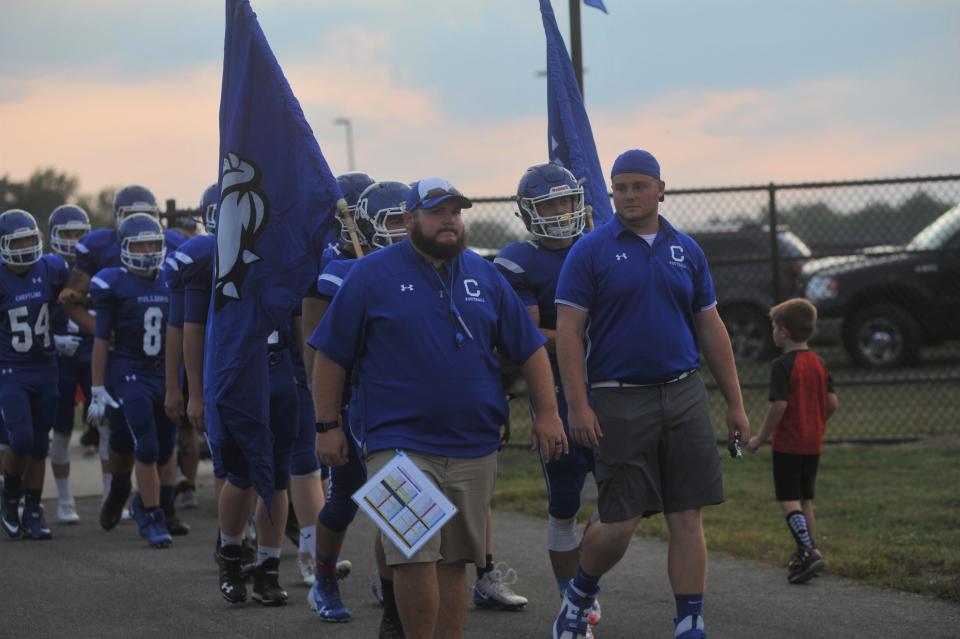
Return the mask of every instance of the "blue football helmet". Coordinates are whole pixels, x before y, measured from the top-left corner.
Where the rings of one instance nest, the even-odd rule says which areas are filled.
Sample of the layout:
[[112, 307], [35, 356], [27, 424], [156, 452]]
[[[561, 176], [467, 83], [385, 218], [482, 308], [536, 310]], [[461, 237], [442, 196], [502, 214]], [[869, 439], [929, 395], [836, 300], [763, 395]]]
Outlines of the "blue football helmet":
[[[575, 237], [583, 233], [585, 221], [584, 191], [574, 175], [567, 169], [555, 163], [546, 163], [531, 166], [521, 179], [518, 186], [517, 201], [520, 210], [519, 214], [529, 232], [539, 237], [558, 239]], [[537, 205], [549, 200], [569, 196], [572, 200], [572, 212], [558, 215], [543, 216], [538, 212]]]
[[388, 220], [398, 217], [402, 220], [406, 200], [411, 189], [404, 183], [392, 181], [374, 182], [365, 189], [359, 198], [355, 213], [355, 218], [358, 229], [368, 243], [381, 248], [400, 240], [406, 236], [406, 229], [402, 227], [393, 229], [388, 228]]
[[[0, 259], [10, 265], [32, 265], [41, 259], [43, 247], [43, 241], [36, 221], [31, 214], [21, 209], [12, 209], [0, 214]], [[12, 247], [12, 244], [24, 238], [29, 238], [33, 241], [25, 246]]]
[[219, 193], [216, 182], [205, 189], [202, 195], [199, 207], [204, 225], [209, 233], [214, 233], [216, 229], [216, 214], [219, 202]]
[[149, 189], [139, 185], [129, 185], [117, 191], [114, 200], [114, 211], [117, 225], [119, 226], [127, 216], [138, 213], [144, 213], [152, 216], [159, 220], [160, 211], [155, 197]]
[[[48, 224], [50, 245], [54, 252], [64, 257], [71, 258], [76, 257], [76, 246], [79, 238], [90, 232], [91, 226], [87, 212], [82, 208], [76, 205], [64, 204], [54, 209], [48, 217]], [[63, 232], [80, 232], [74, 237], [63, 237]]]
[[[339, 175], [336, 179], [347, 203], [349, 213], [355, 213], [359, 197], [367, 187], [374, 183], [373, 179], [364, 172], [355, 171]], [[343, 243], [350, 243], [351, 239], [346, 225], [338, 209], [335, 215], [335, 219], [338, 225], [337, 234]], [[360, 241], [361, 245], [367, 244], [361, 235]]]
[[[158, 269], [163, 262], [165, 255], [165, 239], [163, 229], [157, 219], [146, 213], [135, 213], [126, 217], [120, 224], [118, 231], [118, 236], [120, 243], [122, 264], [128, 268], [146, 271]], [[133, 248], [144, 243], [157, 243], [160, 249], [144, 252]]]

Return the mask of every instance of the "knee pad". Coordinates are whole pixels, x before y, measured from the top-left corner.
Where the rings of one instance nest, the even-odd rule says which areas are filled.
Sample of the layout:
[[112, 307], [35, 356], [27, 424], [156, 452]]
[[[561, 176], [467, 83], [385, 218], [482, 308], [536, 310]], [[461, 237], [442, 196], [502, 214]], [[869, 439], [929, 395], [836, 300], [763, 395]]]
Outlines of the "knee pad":
[[110, 429], [109, 425], [104, 424], [98, 427], [99, 437], [98, 455], [101, 461], [106, 461], [109, 459]]
[[134, 453], [136, 460], [145, 464], [153, 464], [158, 462], [159, 456], [159, 447], [156, 435], [151, 433], [142, 436], [135, 440]]
[[557, 552], [565, 552], [577, 549], [579, 543], [577, 539], [577, 533], [576, 518], [560, 519], [549, 515], [548, 522], [548, 549]]
[[70, 463], [69, 454], [69, 445], [71, 433], [67, 432], [61, 432], [53, 431], [52, 440], [50, 448], [50, 459], [53, 464], [65, 465]]

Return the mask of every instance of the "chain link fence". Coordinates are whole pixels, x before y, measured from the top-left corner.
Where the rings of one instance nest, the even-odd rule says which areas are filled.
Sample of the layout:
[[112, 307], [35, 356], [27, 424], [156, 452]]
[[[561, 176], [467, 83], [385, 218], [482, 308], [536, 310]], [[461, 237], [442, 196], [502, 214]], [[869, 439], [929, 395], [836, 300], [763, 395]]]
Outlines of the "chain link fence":
[[[767, 311], [774, 303], [796, 296], [812, 297], [821, 313], [814, 347], [831, 370], [842, 407], [828, 424], [828, 441], [897, 441], [935, 435], [960, 435], [960, 198], [960, 174], [935, 177], [668, 190], [660, 212], [677, 227], [695, 238], [707, 254], [718, 295], [720, 312], [731, 335], [748, 415], [757, 430], [766, 414], [770, 363], [775, 354]], [[512, 197], [474, 198], [475, 205], [466, 216], [469, 245], [490, 258], [504, 245], [527, 237]], [[511, 416], [514, 441], [527, 436], [530, 420], [522, 385], [514, 372], [507, 375], [512, 394]], [[726, 439], [724, 401], [705, 366], [717, 439]]]

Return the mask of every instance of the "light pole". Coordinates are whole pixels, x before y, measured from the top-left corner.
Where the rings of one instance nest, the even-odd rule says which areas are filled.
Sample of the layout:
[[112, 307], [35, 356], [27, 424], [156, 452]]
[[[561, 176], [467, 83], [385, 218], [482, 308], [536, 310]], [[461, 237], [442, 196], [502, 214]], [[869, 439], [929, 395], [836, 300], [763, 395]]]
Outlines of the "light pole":
[[339, 117], [334, 120], [334, 125], [342, 125], [345, 127], [348, 164], [348, 171], [355, 171], [354, 160], [353, 138], [352, 129], [352, 124], [350, 119], [345, 117]]

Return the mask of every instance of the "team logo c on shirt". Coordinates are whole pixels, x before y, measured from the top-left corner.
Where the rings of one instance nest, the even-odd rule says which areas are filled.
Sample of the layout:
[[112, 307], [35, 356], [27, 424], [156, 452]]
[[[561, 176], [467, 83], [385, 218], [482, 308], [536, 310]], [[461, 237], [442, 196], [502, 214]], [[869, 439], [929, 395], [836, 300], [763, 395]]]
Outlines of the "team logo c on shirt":
[[685, 259], [684, 250], [682, 246], [678, 245], [671, 245], [670, 248], [671, 253], [671, 257], [674, 262], [682, 263]]
[[467, 295], [466, 301], [481, 302], [485, 302], [485, 299], [481, 296], [481, 292], [478, 281], [472, 278], [463, 280], [465, 291]]

